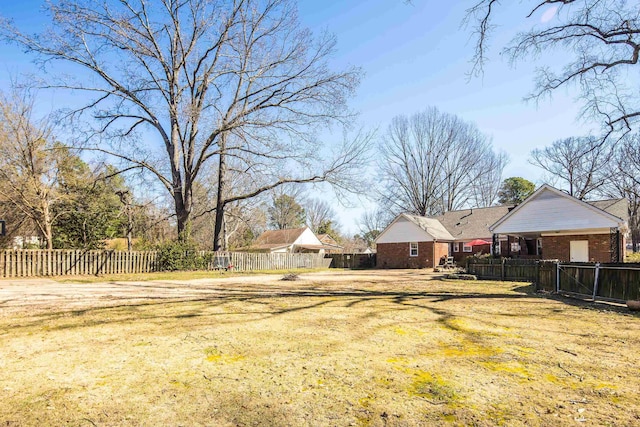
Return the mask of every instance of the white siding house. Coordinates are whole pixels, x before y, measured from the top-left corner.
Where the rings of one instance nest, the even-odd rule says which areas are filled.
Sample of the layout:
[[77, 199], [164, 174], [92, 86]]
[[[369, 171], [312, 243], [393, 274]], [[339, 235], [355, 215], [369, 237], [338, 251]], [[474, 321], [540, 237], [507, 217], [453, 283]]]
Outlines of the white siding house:
[[541, 235], [552, 234], [573, 234], [577, 232], [584, 234], [609, 233], [611, 228], [624, 227], [624, 220], [545, 184], [525, 201], [495, 223], [489, 229], [495, 234]]
[[622, 199], [616, 199], [588, 202], [577, 199], [548, 185], [543, 185], [524, 201], [489, 228], [495, 235], [506, 235], [519, 239], [512, 245], [519, 245], [521, 241], [536, 242], [538, 257], [573, 262], [622, 262], [624, 255], [624, 244], [627, 228], [625, 219], [628, 215], [626, 201]]

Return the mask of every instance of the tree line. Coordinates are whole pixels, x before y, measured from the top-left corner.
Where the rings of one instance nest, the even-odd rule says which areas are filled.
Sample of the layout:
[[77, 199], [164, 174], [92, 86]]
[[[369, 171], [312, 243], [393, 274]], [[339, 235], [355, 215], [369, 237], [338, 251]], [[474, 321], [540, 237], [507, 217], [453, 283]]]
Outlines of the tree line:
[[[347, 106], [363, 75], [358, 67], [334, 67], [330, 60], [336, 46], [335, 37], [327, 33], [314, 34], [299, 22], [295, 0], [127, 0], [96, 3], [77, 0], [47, 2], [50, 26], [35, 35], [22, 30], [5, 18], [0, 18], [0, 37], [33, 55], [43, 73], [32, 81], [40, 87], [83, 94], [81, 105], [67, 108], [58, 117], [36, 118], [33, 97], [11, 94], [2, 97], [2, 155], [1, 212], [13, 229], [39, 234], [46, 247], [95, 247], [109, 237], [126, 235], [130, 248], [133, 240], [158, 241], [170, 236], [215, 249], [244, 246], [266, 227], [294, 226], [304, 220], [314, 228], [339, 234], [339, 220], [320, 202], [303, 201], [295, 194], [299, 185], [325, 184], [341, 195], [358, 194], [373, 198], [382, 206], [362, 217], [360, 239], [369, 242], [390, 216], [402, 210], [430, 216], [465, 207], [483, 207], [499, 203], [517, 182], [504, 183], [502, 173], [508, 160], [474, 124], [433, 107], [393, 118], [386, 130], [378, 134], [355, 127], [356, 114]], [[638, 241], [638, 137], [632, 133], [637, 119], [637, 95], [624, 78], [638, 61], [638, 9], [612, 0], [523, 1], [525, 16], [532, 17], [548, 6], [559, 6], [557, 20], [520, 33], [503, 50], [514, 62], [555, 48], [567, 53], [568, 63], [560, 70], [540, 69], [533, 100], [552, 94], [556, 89], [579, 82], [583, 114], [602, 122], [602, 136], [569, 138], [531, 152], [531, 163], [548, 173], [545, 180], [580, 198], [627, 197], [635, 245]], [[466, 20], [477, 40], [472, 73], [481, 73], [487, 58], [493, 20], [502, 11], [498, 0], [471, 0]], [[373, 150], [379, 153], [373, 180], [363, 180]], [[57, 62], [72, 68], [69, 74], [56, 73]], [[53, 130], [62, 121], [67, 129], [62, 139]]]

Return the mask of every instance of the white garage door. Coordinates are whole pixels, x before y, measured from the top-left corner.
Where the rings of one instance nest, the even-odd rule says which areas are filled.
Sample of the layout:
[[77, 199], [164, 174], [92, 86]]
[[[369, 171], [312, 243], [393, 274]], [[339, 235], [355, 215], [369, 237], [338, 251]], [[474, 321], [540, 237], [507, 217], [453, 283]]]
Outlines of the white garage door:
[[589, 258], [588, 241], [570, 241], [570, 262], [588, 262]]

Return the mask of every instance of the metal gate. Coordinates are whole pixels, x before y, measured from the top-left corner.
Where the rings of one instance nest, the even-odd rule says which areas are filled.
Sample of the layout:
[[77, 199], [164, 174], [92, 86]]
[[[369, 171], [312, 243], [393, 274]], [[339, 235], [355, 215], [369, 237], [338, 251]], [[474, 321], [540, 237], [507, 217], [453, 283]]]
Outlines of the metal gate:
[[628, 266], [600, 264], [585, 264], [573, 263], [571, 264], [558, 264], [557, 270], [556, 289], [558, 293], [589, 299], [623, 303], [627, 300], [632, 300], [640, 298], [640, 266]]

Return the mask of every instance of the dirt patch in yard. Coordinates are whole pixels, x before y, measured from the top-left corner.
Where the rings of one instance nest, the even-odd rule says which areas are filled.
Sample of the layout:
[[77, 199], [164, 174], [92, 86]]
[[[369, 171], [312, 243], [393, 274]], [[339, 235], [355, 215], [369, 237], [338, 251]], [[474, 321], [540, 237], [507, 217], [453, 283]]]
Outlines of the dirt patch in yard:
[[482, 282], [443, 282], [422, 271], [397, 271], [327, 272], [304, 275], [298, 281], [281, 281], [278, 275], [209, 280], [87, 284], [23, 283], [0, 281], [0, 385], [0, 425], [286, 425], [412, 426], [417, 425], [600, 425], [637, 425], [640, 421], [640, 373], [637, 356], [640, 350], [640, 317], [593, 306], [537, 296], [525, 284]]

